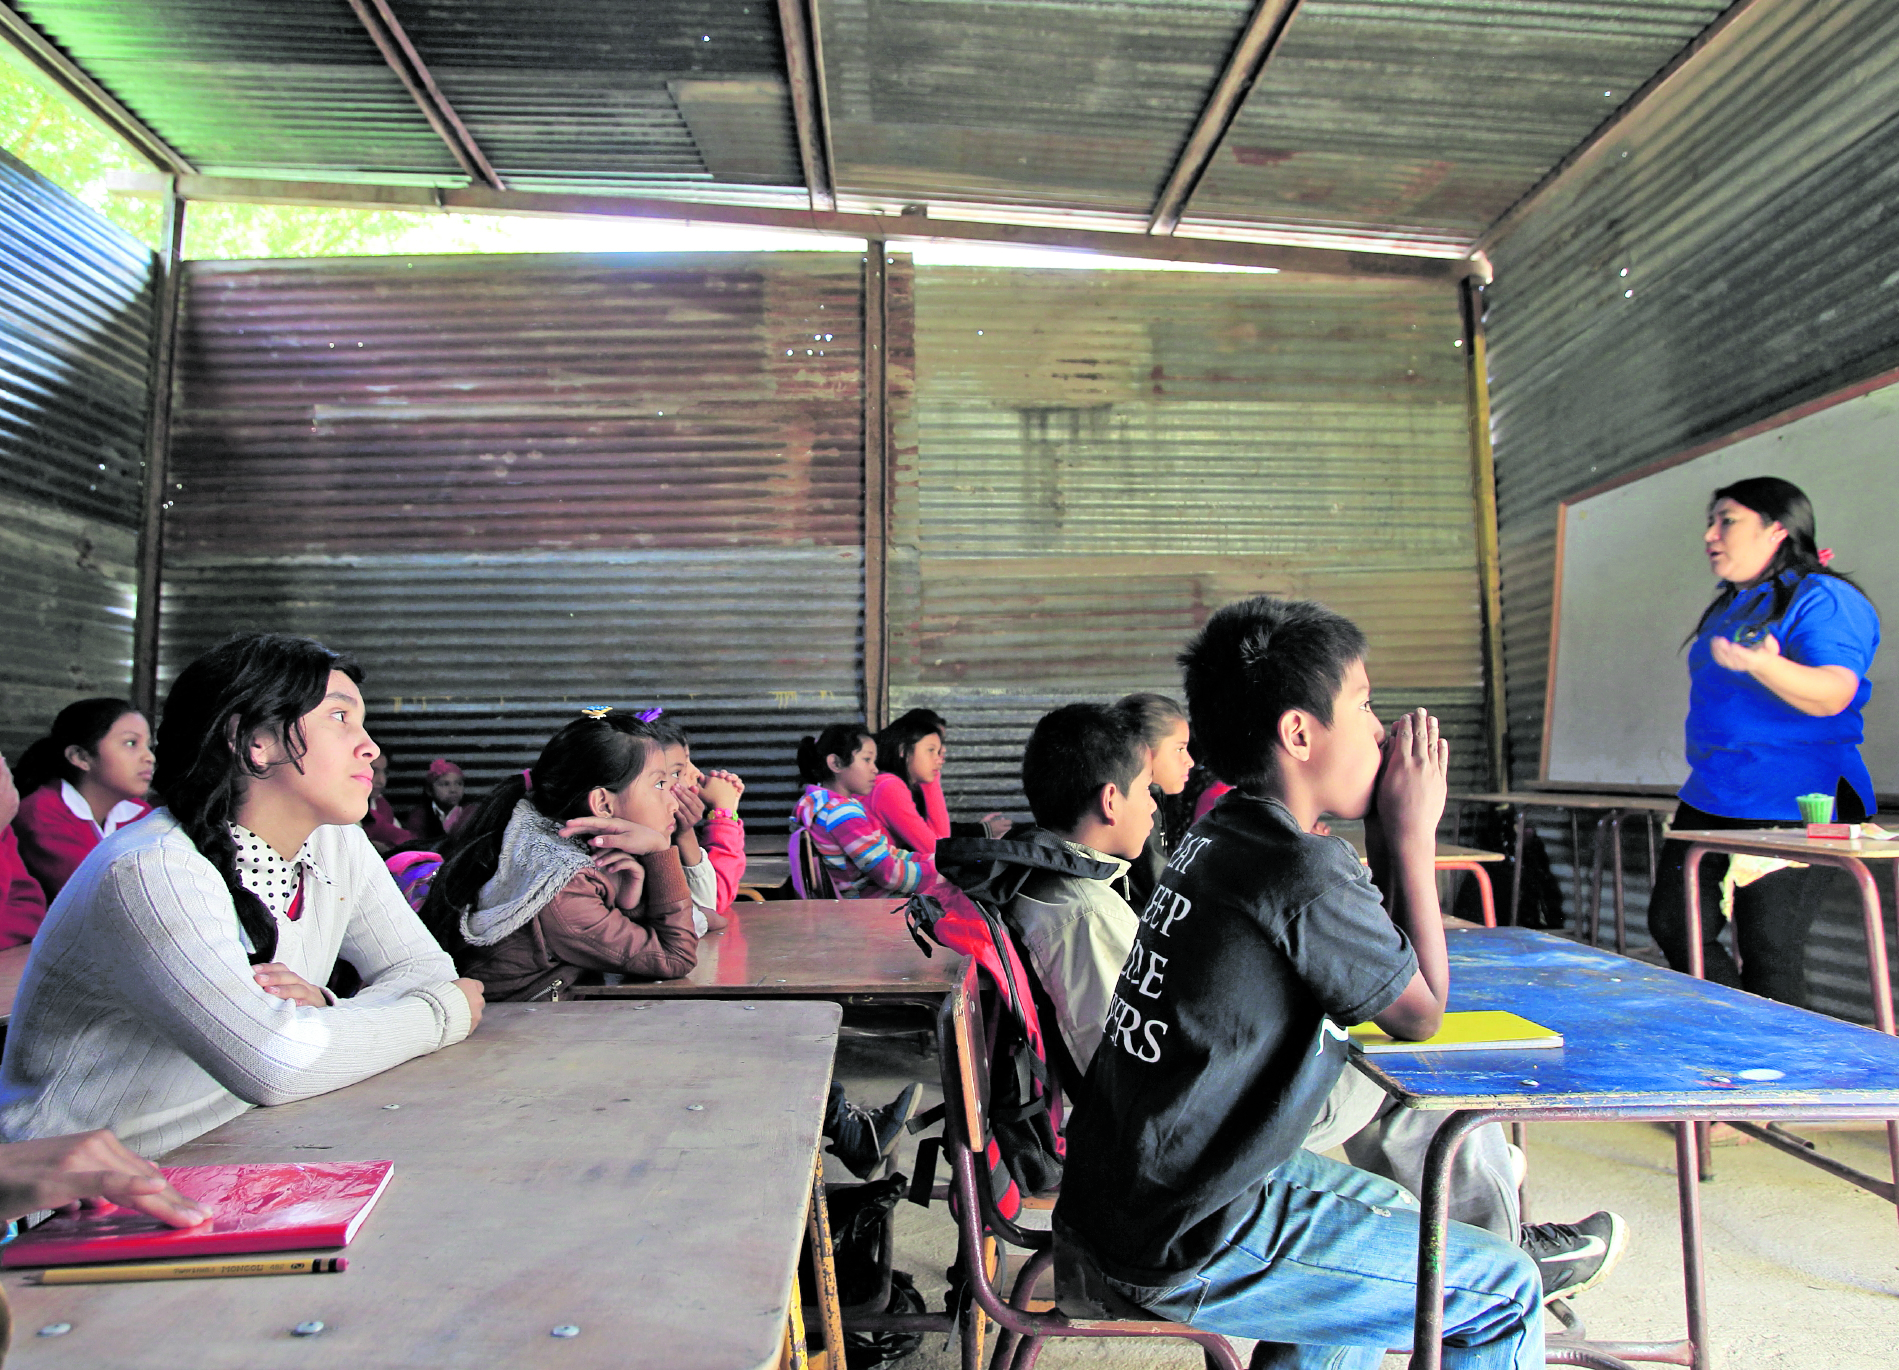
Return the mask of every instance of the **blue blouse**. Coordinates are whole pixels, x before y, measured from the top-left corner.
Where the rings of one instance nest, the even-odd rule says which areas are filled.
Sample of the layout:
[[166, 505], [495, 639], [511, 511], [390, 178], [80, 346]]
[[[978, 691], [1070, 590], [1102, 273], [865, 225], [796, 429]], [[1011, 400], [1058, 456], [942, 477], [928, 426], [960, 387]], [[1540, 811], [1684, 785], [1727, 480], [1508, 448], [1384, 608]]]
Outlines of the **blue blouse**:
[[1836, 716], [1816, 717], [1799, 711], [1746, 673], [1727, 670], [1714, 662], [1709, 642], [1717, 635], [1729, 638], [1764, 621], [1771, 607], [1772, 581], [1740, 594], [1704, 627], [1689, 649], [1690, 703], [1686, 726], [1686, 757], [1692, 772], [1679, 793], [1683, 801], [1706, 812], [1735, 818], [1800, 820], [1796, 796], [1806, 793], [1834, 793], [1842, 778], [1859, 794], [1869, 814], [1876, 808], [1872, 778], [1858, 750], [1864, 736], [1863, 710], [1872, 690], [1866, 675], [1880, 643], [1879, 615], [1865, 596], [1837, 577], [1809, 573], [1802, 579], [1781, 620], [1768, 625], [1786, 658], [1806, 666], [1839, 665], [1861, 678], [1850, 704]]

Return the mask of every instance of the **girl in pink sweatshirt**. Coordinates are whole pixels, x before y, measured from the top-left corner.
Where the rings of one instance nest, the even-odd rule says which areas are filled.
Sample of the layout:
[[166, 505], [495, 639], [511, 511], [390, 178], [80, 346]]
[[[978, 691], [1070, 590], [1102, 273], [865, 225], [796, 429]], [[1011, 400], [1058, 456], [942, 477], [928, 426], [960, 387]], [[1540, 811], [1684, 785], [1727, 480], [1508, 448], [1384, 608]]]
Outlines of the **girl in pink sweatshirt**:
[[[868, 813], [901, 847], [932, 857], [937, 841], [953, 833], [940, 779], [946, 757], [945, 720], [932, 709], [911, 709], [876, 735], [878, 776], [864, 803]], [[997, 837], [1006, 834], [1012, 823], [1000, 813], [986, 814], [980, 824], [968, 825], [971, 831]]]

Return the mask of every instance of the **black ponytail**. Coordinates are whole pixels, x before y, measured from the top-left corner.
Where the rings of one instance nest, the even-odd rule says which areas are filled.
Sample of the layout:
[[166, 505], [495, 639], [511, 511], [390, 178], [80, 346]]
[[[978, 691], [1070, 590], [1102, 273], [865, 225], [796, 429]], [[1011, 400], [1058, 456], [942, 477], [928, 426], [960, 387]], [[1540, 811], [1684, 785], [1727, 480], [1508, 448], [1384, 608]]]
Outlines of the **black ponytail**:
[[[1773, 593], [1766, 615], [1737, 631], [1745, 633], [1767, 628], [1782, 619], [1805, 577], [1816, 574], [1843, 580], [1864, 595], [1865, 591], [1849, 575], [1831, 570], [1821, 559], [1812, 505], [1800, 487], [1774, 476], [1743, 479], [1713, 492], [1709, 504], [1709, 510], [1725, 498], [1757, 514], [1765, 525], [1779, 523], [1787, 534], [1778, 547], [1763, 579], [1772, 579]], [[1712, 620], [1720, 615], [1740, 593], [1736, 585], [1727, 581], [1705, 609], [1683, 647], [1693, 643]]]
[[829, 785], [835, 777], [827, 758], [835, 755], [847, 763], [865, 739], [874, 739], [875, 735], [861, 723], [832, 723], [815, 736], [806, 735], [799, 743], [797, 758], [800, 776], [806, 784]]
[[630, 714], [612, 712], [601, 718], [586, 717], [567, 724], [549, 739], [530, 771], [506, 776], [471, 813], [463, 817], [443, 845], [443, 863], [420, 910], [421, 921], [463, 971], [474, 955], [462, 929], [462, 915], [475, 904], [482, 887], [496, 876], [507, 824], [525, 796], [543, 816], [558, 823], [590, 814], [589, 796], [596, 787], [618, 792], [635, 779], [661, 745], [659, 728]]
[[47, 736], [38, 739], [25, 751], [12, 771], [19, 794], [25, 796], [52, 782], [63, 781], [77, 785], [84, 774], [65, 756], [69, 747], [76, 746], [90, 755], [97, 755], [100, 745], [121, 717], [139, 712], [129, 701], [117, 697], [96, 697], [75, 702], [63, 708], [55, 718]]
[[273, 961], [277, 942], [277, 921], [236, 874], [236, 842], [230, 832], [248, 782], [267, 773], [250, 762], [250, 745], [260, 733], [278, 738], [291, 763], [298, 764], [307, 749], [300, 719], [320, 705], [328, 692], [330, 672], [338, 669], [360, 684], [363, 675], [353, 662], [313, 640], [284, 634], [237, 634], [193, 661], [175, 680], [162, 710], [154, 785], [185, 834], [218, 871], [232, 897], [239, 924], [252, 943], [251, 964]]

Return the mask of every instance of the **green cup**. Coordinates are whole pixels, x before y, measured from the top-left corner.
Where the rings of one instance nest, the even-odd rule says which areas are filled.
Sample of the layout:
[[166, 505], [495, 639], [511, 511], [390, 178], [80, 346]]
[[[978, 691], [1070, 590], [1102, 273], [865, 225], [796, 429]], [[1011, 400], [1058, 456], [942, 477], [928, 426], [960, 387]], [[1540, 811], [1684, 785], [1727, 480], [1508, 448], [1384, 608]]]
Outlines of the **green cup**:
[[1812, 793], [1798, 796], [1796, 800], [1805, 822], [1809, 824], [1825, 824], [1833, 821], [1836, 796], [1822, 793]]

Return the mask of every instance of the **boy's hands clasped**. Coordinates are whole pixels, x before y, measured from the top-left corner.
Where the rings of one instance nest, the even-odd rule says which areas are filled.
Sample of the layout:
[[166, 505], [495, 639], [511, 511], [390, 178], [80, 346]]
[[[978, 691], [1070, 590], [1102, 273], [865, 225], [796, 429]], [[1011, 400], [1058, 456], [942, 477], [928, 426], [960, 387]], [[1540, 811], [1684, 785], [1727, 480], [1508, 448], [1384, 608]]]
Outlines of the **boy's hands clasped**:
[[1447, 800], [1449, 745], [1440, 735], [1439, 721], [1422, 708], [1398, 717], [1387, 730], [1380, 773], [1376, 784], [1374, 816], [1386, 839], [1394, 843], [1407, 840], [1432, 844]]

